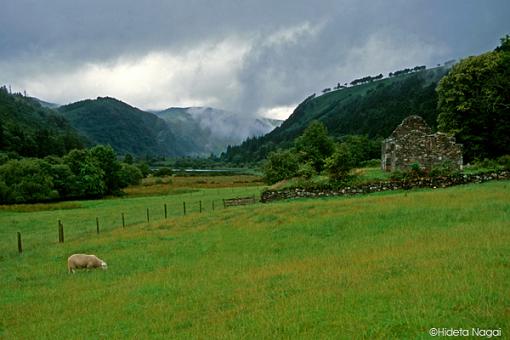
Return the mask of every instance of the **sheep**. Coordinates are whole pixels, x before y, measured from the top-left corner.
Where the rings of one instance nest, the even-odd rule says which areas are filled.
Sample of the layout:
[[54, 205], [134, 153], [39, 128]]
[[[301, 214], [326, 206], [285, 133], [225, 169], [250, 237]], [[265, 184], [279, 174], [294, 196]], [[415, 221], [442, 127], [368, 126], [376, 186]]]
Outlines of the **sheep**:
[[101, 268], [106, 271], [107, 267], [107, 263], [100, 259], [94, 255], [80, 254], [72, 254], [68, 259], [68, 272], [74, 274], [75, 269], [85, 268], [89, 269], [90, 268]]

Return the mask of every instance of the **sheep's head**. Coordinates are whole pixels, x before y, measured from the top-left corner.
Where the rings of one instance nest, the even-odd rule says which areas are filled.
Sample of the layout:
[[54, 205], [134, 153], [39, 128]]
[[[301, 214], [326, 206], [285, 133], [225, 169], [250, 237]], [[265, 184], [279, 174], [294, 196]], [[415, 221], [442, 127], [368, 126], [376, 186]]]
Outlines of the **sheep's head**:
[[107, 268], [107, 263], [103, 261], [101, 263], [101, 268], [104, 270], [108, 269]]

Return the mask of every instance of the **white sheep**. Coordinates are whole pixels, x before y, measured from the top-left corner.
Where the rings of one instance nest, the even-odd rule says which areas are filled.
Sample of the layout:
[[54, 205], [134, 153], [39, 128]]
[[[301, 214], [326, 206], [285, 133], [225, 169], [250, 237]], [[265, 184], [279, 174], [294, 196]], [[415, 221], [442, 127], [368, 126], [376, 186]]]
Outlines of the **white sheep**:
[[107, 269], [107, 263], [100, 259], [95, 255], [79, 254], [72, 254], [68, 259], [68, 269], [69, 273], [74, 273], [75, 269], [86, 268], [86, 269], [93, 268], [102, 268], [103, 270]]

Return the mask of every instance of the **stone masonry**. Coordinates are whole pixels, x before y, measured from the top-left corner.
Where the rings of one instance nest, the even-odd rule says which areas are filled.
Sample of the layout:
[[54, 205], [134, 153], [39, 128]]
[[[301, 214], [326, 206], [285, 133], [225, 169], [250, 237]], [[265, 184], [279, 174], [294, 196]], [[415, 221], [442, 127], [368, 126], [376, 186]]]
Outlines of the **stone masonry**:
[[389, 171], [409, 169], [409, 166], [415, 163], [419, 164], [421, 168], [430, 170], [432, 167], [447, 163], [451, 168], [461, 170], [463, 165], [462, 152], [462, 146], [456, 143], [454, 137], [450, 137], [444, 133], [433, 133], [422, 117], [414, 115], [406, 118], [403, 121], [382, 144], [381, 166], [383, 170]]
[[510, 180], [510, 171], [506, 170], [500, 170], [500, 171], [477, 174], [456, 174], [444, 177], [434, 177], [416, 178], [408, 180], [381, 181], [336, 189], [319, 188], [315, 189], [293, 188], [278, 190], [267, 190], [262, 193], [260, 201], [264, 203], [279, 200], [297, 198], [314, 198], [340, 196], [346, 196], [367, 194], [377, 192], [381, 192], [397, 190], [408, 190], [418, 188], [427, 188], [436, 189], [471, 183], [479, 183], [496, 180]]

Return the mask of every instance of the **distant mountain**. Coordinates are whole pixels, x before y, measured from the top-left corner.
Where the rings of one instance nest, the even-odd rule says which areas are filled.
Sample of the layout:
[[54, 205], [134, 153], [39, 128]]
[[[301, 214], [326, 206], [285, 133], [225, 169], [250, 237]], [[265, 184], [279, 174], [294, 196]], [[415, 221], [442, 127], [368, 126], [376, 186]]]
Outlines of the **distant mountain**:
[[44, 157], [48, 155], [62, 155], [75, 148], [83, 147], [85, 140], [69, 123], [64, 117], [57, 112], [42, 106], [38, 100], [18, 94], [10, 94], [5, 87], [0, 87], [0, 151], [15, 152], [22, 156], [31, 157]]
[[329, 92], [320, 96], [312, 95], [305, 99], [282, 125], [264, 136], [247, 140], [239, 146], [231, 147], [222, 158], [227, 161], [239, 161], [244, 162], [261, 160], [265, 158], [269, 152], [278, 148], [287, 148], [291, 146], [295, 138], [301, 134], [311, 121], [318, 120], [325, 124], [330, 134], [337, 138], [353, 134], [366, 135], [371, 139], [387, 137], [404, 118], [410, 115], [421, 115], [434, 130], [437, 125], [437, 100], [435, 89], [439, 81], [449, 71], [449, 66], [435, 68], [370, 82], [362, 85], [353, 86]]
[[128, 153], [139, 156], [156, 155], [175, 157], [217, 154], [225, 151], [228, 145], [238, 144], [249, 137], [262, 135], [272, 130], [280, 122], [263, 118], [244, 118], [231, 112], [210, 108], [171, 108], [163, 111], [151, 112], [143, 111], [116, 99], [108, 97], [99, 97], [94, 100], [85, 100], [59, 107], [58, 111], [70, 121], [71, 125], [79, 131], [90, 140], [92, 144], [109, 144], [120, 154]]
[[114, 98], [106, 97], [99, 97], [94, 100], [85, 100], [59, 107], [58, 110], [70, 121], [72, 125], [83, 134], [94, 144], [109, 144], [120, 154], [128, 153], [140, 156], [147, 155], [182, 156], [186, 154], [187, 143], [177, 139], [165, 121], [151, 113], [140, 110]]
[[53, 103], [44, 101], [38, 98], [34, 97], [28, 97], [31, 99], [37, 102], [43, 107], [49, 108], [51, 109], [55, 109], [59, 107], [61, 105], [59, 104]]
[[246, 116], [218, 109], [207, 107], [190, 107], [188, 108], [170, 108], [166, 110], [153, 112], [157, 115], [169, 123], [169, 125], [176, 136], [182, 140], [186, 140], [193, 145], [189, 150], [189, 154], [204, 155], [212, 153], [217, 154], [225, 151], [228, 145], [237, 145], [249, 137], [260, 136], [265, 134], [271, 131], [282, 123], [282, 121], [260, 117]]

